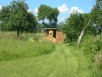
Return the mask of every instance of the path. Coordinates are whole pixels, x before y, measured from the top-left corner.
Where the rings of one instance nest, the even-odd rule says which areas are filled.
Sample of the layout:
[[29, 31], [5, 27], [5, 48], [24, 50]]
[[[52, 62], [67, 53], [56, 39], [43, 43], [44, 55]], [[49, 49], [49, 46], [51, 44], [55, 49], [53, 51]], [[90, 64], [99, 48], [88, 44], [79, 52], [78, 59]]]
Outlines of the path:
[[83, 55], [75, 50], [74, 52], [73, 49], [69, 48], [62, 44], [58, 44], [60, 45], [57, 45], [56, 50], [55, 50], [49, 54], [37, 57], [33, 57], [21, 59], [9, 61], [4, 61], [0, 62], [0, 77], [90, 77], [89, 71], [87, 67], [87, 61]]

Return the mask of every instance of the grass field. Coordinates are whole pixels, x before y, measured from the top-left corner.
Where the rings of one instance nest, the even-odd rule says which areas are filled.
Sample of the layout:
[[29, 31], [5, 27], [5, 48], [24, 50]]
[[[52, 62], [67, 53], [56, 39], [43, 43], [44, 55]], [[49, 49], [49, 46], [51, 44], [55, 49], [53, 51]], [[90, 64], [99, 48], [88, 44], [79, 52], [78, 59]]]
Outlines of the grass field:
[[63, 44], [54, 44], [50, 42], [35, 42], [20, 40], [16, 40], [6, 36], [7, 38], [0, 39], [0, 73], [0, 77], [92, 77], [91, 74], [91, 69], [89, 67], [89, 62], [88, 58], [85, 57], [80, 51], [69, 46], [67, 46]]
[[4, 34], [0, 40], [0, 61], [5, 60], [18, 59], [19, 57], [19, 59], [23, 58], [32, 57], [45, 54], [50, 53], [52, 50], [53, 52], [54, 47], [55, 47], [53, 43], [46, 41], [37, 42], [39, 41], [36, 42], [34, 39], [33, 41], [25, 39], [25, 37], [17, 37], [15, 36], [14, 38], [14, 34], [12, 37], [9, 32], [7, 35], [7, 32], [5, 36]]
[[21, 59], [17, 59], [6, 61], [1, 61], [0, 64], [0, 77], [91, 77], [90, 71], [88, 67], [88, 63], [89, 64], [87, 59], [81, 54], [80, 55], [77, 51], [75, 52], [74, 52], [65, 46], [63, 45], [58, 44], [60, 45], [57, 45], [55, 50], [52, 53], [36, 57], [29, 57]]

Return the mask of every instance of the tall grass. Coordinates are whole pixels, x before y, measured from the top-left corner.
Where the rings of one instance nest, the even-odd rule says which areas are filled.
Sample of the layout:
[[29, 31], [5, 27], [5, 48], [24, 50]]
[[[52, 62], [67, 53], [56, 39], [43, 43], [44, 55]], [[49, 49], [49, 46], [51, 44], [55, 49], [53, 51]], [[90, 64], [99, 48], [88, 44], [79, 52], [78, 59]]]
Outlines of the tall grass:
[[79, 50], [80, 48], [82, 52], [83, 50], [84, 55], [90, 59], [90, 65], [93, 70], [92, 73], [93, 71], [92, 77], [102, 77], [102, 33], [101, 35], [97, 36], [96, 37], [91, 35], [92, 36], [86, 36], [83, 40], [79, 47]]
[[81, 48], [85, 55], [91, 58], [92, 58], [96, 57], [94, 56], [98, 54], [97, 53], [101, 51], [102, 47], [102, 35], [96, 37], [94, 36], [86, 36], [83, 40], [79, 47]]
[[79, 46], [76, 46], [76, 42], [74, 42], [70, 44], [68, 44], [72, 47], [73, 47], [74, 50], [78, 50], [80, 52], [78, 53], [83, 53], [83, 54], [86, 58], [88, 62], [87, 66], [88, 65], [90, 66], [88, 66], [91, 73], [91, 77], [102, 77], [102, 34], [100, 35], [95, 36], [93, 35], [85, 35], [81, 42]]
[[27, 40], [24, 40], [24, 39], [20, 37], [16, 37], [15, 35], [11, 35], [10, 33], [7, 34], [6, 32], [6, 34], [1, 37], [3, 38], [0, 38], [0, 61], [5, 60], [9, 60], [18, 58], [22, 58], [36, 56], [46, 54], [51, 52], [54, 48], [55, 47], [53, 43], [47, 41], [37, 42], [39, 41], [35, 42], [37, 41], [32, 42]]

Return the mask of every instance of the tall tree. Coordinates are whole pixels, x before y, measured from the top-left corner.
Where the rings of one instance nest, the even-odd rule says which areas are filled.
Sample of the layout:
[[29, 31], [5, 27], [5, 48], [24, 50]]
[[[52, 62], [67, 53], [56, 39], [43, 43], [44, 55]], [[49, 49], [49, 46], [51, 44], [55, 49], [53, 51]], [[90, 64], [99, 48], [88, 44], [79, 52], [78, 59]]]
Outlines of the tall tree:
[[44, 21], [46, 18], [49, 22], [50, 27], [56, 27], [57, 21], [58, 21], [57, 18], [59, 14], [59, 12], [57, 8], [51, 8], [50, 6], [44, 5], [40, 5], [40, 7], [38, 9], [38, 18], [39, 20], [43, 20], [43, 23], [46, 23]]
[[102, 18], [102, 0], [96, 0], [96, 4], [92, 10], [91, 13], [91, 18], [94, 24], [96, 24], [96, 28], [95, 26], [96, 30], [96, 31], [99, 35], [102, 31], [102, 20], [101, 22]]
[[8, 21], [10, 16], [10, 9], [9, 11], [10, 7], [2, 7], [2, 10], [0, 12], [0, 20], [1, 24], [0, 22], [1, 25], [0, 25], [2, 29], [4, 29], [8, 28], [11, 22]]
[[9, 4], [11, 5], [5, 6], [4, 6], [0, 13], [1, 13], [0, 17], [2, 17], [0, 19], [2, 23], [3, 24], [7, 25], [8, 27], [8, 25], [12, 27], [17, 31], [17, 35], [19, 36], [21, 32], [22, 33], [24, 31], [31, 31], [32, 32], [37, 24], [37, 20], [34, 15], [30, 13], [26, 10], [28, 10], [28, 7], [24, 0], [12, 0], [14, 1]]
[[94, 6], [98, 9], [102, 9], [102, 0], [96, 0], [96, 6]]
[[59, 14], [59, 12], [57, 8], [53, 8], [53, 10], [52, 8], [48, 14], [47, 19], [48, 19], [50, 24], [52, 27], [56, 27], [57, 25], [58, 18], [57, 20], [57, 18]]
[[73, 14], [71, 14], [69, 19], [67, 20], [66, 24], [63, 28], [64, 33], [65, 33], [67, 38], [69, 42], [76, 41], [78, 38], [84, 26], [84, 18], [83, 14], [77, 13]]
[[34, 32], [35, 33], [36, 32], [36, 28], [38, 24], [37, 18], [31, 13], [28, 13], [27, 15], [26, 22], [27, 20], [27, 24], [25, 28], [23, 29], [27, 32]]
[[42, 5], [42, 3], [38, 9], [38, 18], [39, 20], [43, 20], [44, 23], [44, 21], [47, 17], [49, 12], [50, 12], [51, 9], [52, 8], [46, 5]]

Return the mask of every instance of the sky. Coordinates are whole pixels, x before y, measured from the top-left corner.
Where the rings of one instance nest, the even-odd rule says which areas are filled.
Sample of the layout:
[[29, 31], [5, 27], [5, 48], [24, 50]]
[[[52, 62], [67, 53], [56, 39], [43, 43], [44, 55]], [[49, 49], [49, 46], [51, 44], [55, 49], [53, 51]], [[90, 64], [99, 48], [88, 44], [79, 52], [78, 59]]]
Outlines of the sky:
[[[41, 4], [44, 4], [52, 7], [53, 8], [58, 8], [58, 9], [60, 13], [58, 17], [58, 22], [64, 22], [64, 20], [68, 18], [72, 12], [73, 13], [76, 9], [77, 12], [82, 13], [88, 13], [92, 10], [91, 9], [95, 4], [95, 0], [26, 0], [24, 1], [28, 4], [29, 10], [27, 11], [32, 12], [37, 16], [38, 8]], [[1, 10], [2, 6], [10, 5], [8, 4], [13, 0], [0, 0], [0, 8]]]

